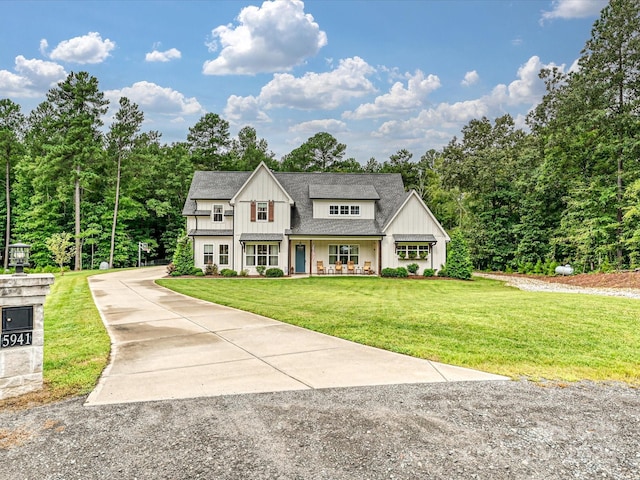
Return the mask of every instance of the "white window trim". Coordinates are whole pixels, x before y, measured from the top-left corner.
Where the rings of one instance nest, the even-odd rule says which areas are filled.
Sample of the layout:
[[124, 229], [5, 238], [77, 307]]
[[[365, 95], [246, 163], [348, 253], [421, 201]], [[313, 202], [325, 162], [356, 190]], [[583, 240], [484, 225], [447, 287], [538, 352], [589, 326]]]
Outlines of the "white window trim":
[[[334, 203], [329, 204], [329, 217], [357, 217], [361, 216], [361, 205], [359, 204]], [[358, 213], [352, 213], [354, 208], [357, 208]], [[336, 209], [338, 213], [332, 213], [332, 208]], [[343, 209], [346, 209], [346, 213], [342, 213]]]
[[[256, 221], [259, 222], [268, 222], [269, 216], [269, 202], [256, 202]], [[259, 218], [261, 213], [264, 213], [265, 218], [263, 219]], [[262, 205], [266, 206], [265, 207], [263, 212], [261, 212], [260, 207]]]
[[[214, 204], [212, 208], [211, 218], [213, 223], [223, 223], [224, 221], [224, 206], [220, 204]], [[219, 215], [220, 220], [216, 220], [216, 215]], [[219, 209], [219, 213], [215, 212], [218, 207]]]

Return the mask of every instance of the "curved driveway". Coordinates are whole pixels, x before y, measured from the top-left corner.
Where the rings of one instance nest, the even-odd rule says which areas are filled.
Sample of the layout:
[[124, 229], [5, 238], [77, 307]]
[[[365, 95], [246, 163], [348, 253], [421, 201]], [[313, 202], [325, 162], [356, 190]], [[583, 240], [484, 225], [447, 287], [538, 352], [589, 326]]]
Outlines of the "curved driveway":
[[156, 285], [153, 281], [165, 274], [164, 266], [96, 275], [88, 278], [95, 302], [112, 340], [111, 360], [96, 388], [87, 399], [88, 405], [200, 397], [232, 394], [371, 385], [481, 380], [507, 380], [500, 376], [411, 357], [369, 347], [286, 324], [261, 316], [187, 297]]

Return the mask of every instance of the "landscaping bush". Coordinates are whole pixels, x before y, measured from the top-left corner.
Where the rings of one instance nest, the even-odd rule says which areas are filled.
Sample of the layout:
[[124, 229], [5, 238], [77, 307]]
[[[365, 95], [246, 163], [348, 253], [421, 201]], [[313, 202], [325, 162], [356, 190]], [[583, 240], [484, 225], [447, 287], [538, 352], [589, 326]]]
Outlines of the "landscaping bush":
[[227, 268], [220, 270], [220, 275], [224, 276], [225, 277], [235, 277], [238, 275], [236, 271], [231, 269], [225, 269]]
[[419, 268], [419, 265], [415, 263], [414, 263], [407, 265], [407, 267], [406, 268], [408, 272], [412, 274], [416, 274]]
[[396, 276], [401, 278], [405, 278], [408, 277], [408, 269], [404, 267], [398, 267], [396, 270]]
[[218, 275], [218, 266], [215, 264], [207, 264], [205, 268], [205, 275]]
[[435, 270], [430, 268], [426, 268], [423, 273], [423, 276], [427, 277], [431, 277], [435, 276]]
[[186, 275], [193, 274], [194, 263], [193, 258], [193, 252], [190, 238], [186, 235], [183, 235], [178, 238], [175, 252], [173, 258], [173, 263], [175, 266], [175, 270], [180, 275]]
[[397, 271], [395, 268], [391, 268], [387, 267], [387, 268], [382, 269], [381, 274], [382, 277], [397, 277]]
[[242, 277], [247, 277], [249, 273], [247, 269], [242, 269], [244, 270], [241, 270], [239, 275]]
[[[447, 253], [446, 276], [459, 279], [467, 280], [471, 278], [473, 267], [467, 245], [462, 233], [457, 231], [452, 234]], [[533, 265], [530, 266], [531, 270], [533, 269]]]
[[198, 276], [205, 276], [205, 274], [201, 269], [197, 269], [199, 270], [193, 275]]
[[199, 268], [194, 266], [191, 270], [190, 275], [203, 276], [204, 276], [204, 272]]
[[284, 273], [282, 269], [278, 268], [268, 268], [265, 273], [266, 277], [283, 277]]
[[175, 273], [176, 268], [173, 262], [172, 262], [167, 265], [166, 270], [167, 274], [168, 274], [173, 276], [174, 271]]
[[264, 265], [263, 265], [256, 266], [256, 268], [257, 273], [261, 276], [264, 276], [266, 268]]

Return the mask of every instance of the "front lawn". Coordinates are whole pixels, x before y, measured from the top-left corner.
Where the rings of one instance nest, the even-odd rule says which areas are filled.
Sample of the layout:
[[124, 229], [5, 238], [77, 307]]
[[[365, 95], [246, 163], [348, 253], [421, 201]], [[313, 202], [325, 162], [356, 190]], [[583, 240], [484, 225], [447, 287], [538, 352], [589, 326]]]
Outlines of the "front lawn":
[[446, 280], [407, 280], [355, 277], [347, 278], [313, 277], [305, 279], [163, 279], [159, 284], [187, 295], [249, 311], [306, 328], [365, 344], [405, 354], [518, 378], [546, 379], [562, 381], [593, 380], [616, 380], [640, 386], [640, 300], [587, 295], [520, 291], [496, 281], [479, 279], [469, 282]]

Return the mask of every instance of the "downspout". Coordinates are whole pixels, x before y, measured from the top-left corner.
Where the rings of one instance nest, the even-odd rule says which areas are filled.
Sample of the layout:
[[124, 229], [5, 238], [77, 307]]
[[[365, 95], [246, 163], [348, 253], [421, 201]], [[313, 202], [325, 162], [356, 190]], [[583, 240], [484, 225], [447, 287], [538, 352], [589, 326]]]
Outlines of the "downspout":
[[310, 254], [309, 273], [310, 277], [313, 276], [312, 266], [314, 261], [313, 254], [314, 251], [313, 246], [313, 241], [314, 240], [310, 239]]
[[381, 247], [382, 241], [380, 240], [378, 240], [378, 275], [382, 274], [381, 273], [382, 267], [382, 251]]

